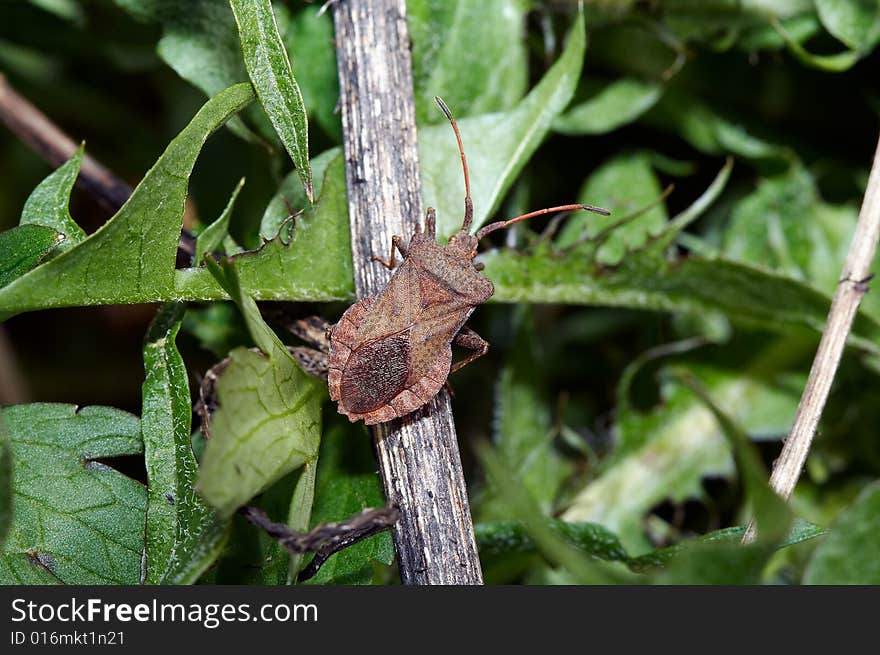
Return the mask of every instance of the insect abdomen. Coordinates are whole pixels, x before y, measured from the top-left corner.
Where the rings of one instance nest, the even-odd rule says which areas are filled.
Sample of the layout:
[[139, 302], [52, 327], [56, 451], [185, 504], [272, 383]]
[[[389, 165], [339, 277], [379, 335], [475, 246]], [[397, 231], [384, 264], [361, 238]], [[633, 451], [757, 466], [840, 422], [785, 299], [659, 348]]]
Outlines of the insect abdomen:
[[404, 389], [410, 366], [409, 333], [401, 333], [365, 343], [352, 351], [342, 372], [340, 400], [347, 410], [356, 413], [367, 413], [385, 405]]

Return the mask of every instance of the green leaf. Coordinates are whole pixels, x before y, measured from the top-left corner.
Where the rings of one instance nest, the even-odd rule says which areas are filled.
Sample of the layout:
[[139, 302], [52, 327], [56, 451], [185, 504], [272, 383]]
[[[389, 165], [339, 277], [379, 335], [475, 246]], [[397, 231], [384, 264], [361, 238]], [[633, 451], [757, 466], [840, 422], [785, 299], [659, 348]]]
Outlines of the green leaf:
[[580, 584], [605, 584], [620, 580], [620, 573], [601, 565], [601, 563], [591, 559], [561, 533], [557, 526], [547, 521], [529, 494], [525, 491], [505, 464], [492, 449], [484, 445], [477, 452], [495, 494], [507, 504], [507, 515], [521, 524], [541, 554], [553, 564], [562, 567]]
[[[385, 502], [368, 438], [361, 429], [334, 427], [323, 436], [319, 462], [315, 504], [312, 516], [312, 527], [325, 523], [345, 520], [365, 509], [382, 507]], [[368, 584], [380, 582], [380, 576], [374, 564], [390, 565], [394, 555], [390, 532], [385, 531], [346, 548], [330, 557], [307, 584]]]
[[[853, 206], [832, 206], [824, 203], [820, 197], [811, 174], [803, 166], [795, 165], [782, 174], [763, 178], [754, 192], [746, 196], [735, 205], [723, 235], [722, 250], [727, 258], [747, 262], [759, 262], [765, 267], [779, 271], [794, 279], [803, 279], [830, 293], [835, 289], [857, 219], [857, 209]], [[865, 309], [875, 309], [871, 299], [866, 299]]]
[[[485, 274], [495, 285], [494, 301], [585, 304], [591, 304], [659, 311], [680, 311], [690, 313], [721, 312], [734, 320], [783, 332], [811, 330], [820, 333], [824, 326], [831, 297], [805, 283], [751, 264], [730, 261], [721, 257], [692, 257], [671, 261], [654, 256], [648, 252], [630, 253], [614, 268], [598, 268], [586, 248], [594, 247], [589, 243], [561, 252], [545, 249], [525, 253], [503, 250], [482, 253], [481, 260], [485, 265]], [[880, 341], [880, 323], [863, 309], [856, 318], [850, 343], [876, 354]], [[655, 243], [665, 243], [661, 234]]]
[[230, 363], [220, 375], [216, 385], [218, 407], [211, 420], [211, 436], [201, 462], [198, 487], [203, 497], [225, 517], [231, 515], [238, 507], [288, 473], [317, 457], [321, 431], [320, 408], [327, 387], [303, 372], [278, 338], [262, 320], [254, 300], [243, 293], [234, 267], [225, 259], [220, 266], [208, 257], [208, 266], [239, 306], [252, 337], [263, 353], [240, 348], [230, 352]]
[[862, 58], [862, 53], [855, 50], [850, 50], [828, 55], [821, 55], [813, 54], [803, 47], [795, 37], [789, 33], [785, 27], [777, 21], [771, 21], [773, 26], [784, 40], [790, 52], [800, 61], [806, 65], [827, 72], [843, 72], [853, 67]]
[[[568, 541], [582, 551], [595, 558], [610, 561], [628, 561], [628, 555], [616, 535], [600, 525], [592, 523], [573, 523], [550, 519], [546, 522]], [[514, 521], [494, 521], [475, 524], [474, 529], [481, 560], [517, 553], [531, 553], [538, 552], [535, 543], [526, 531], [521, 523]]]
[[[464, 118], [459, 125], [470, 169], [474, 211], [473, 228], [478, 228], [496, 210], [503, 196], [544, 138], [553, 122], [570, 101], [581, 71], [586, 43], [583, 15], [579, 15], [570, 31], [565, 48], [559, 59], [530, 93], [510, 111]], [[426, 204], [437, 209], [437, 235], [444, 238], [460, 228], [463, 212], [464, 188], [456, 141], [448, 124], [439, 124], [419, 129], [419, 154], [423, 195]], [[449, 104], [453, 112], [458, 111], [454, 105]]]
[[51, 228], [39, 225], [21, 225], [0, 233], [0, 288], [5, 287], [37, 266], [49, 256], [64, 240], [65, 236]]
[[[315, 181], [314, 191], [316, 198], [315, 203], [310, 203], [295, 171], [287, 175], [264, 211], [260, 224], [260, 235], [263, 240], [275, 239], [290, 220], [291, 210], [303, 212], [296, 217], [290, 237], [296, 239], [297, 228], [304, 230], [303, 225], [331, 223], [342, 223], [348, 225], [347, 203], [345, 201], [345, 171], [341, 148], [337, 147], [328, 150], [313, 158], [310, 165]], [[330, 239], [328, 234], [328, 246], [335, 243], [335, 239]]]
[[[317, 471], [317, 462], [313, 458], [306, 461], [293, 492], [288, 512], [287, 526], [297, 532], [304, 532], [308, 530], [315, 496], [315, 490]], [[289, 556], [288, 575], [287, 582], [291, 584], [295, 583], [302, 564], [303, 554], [296, 553]]]
[[173, 583], [193, 583], [218, 555], [227, 534], [227, 522], [220, 521], [194, 490], [197, 467], [191, 444], [191, 416], [190, 395], [186, 369], [175, 343], [184, 311], [184, 305], [168, 303], [161, 308], [150, 329], [144, 348], [144, 361], [146, 376], [143, 386], [143, 411], [141, 421], [148, 486], [144, 578], [146, 584]]
[[83, 7], [74, 0], [29, 0], [31, 4], [40, 8], [62, 19], [70, 22], [79, 27], [85, 24], [86, 18]]
[[440, 96], [462, 117], [507, 110], [517, 103], [526, 91], [528, 67], [526, 43], [524, 37], [527, 4], [521, 0], [489, 0], [477, 3], [466, 0], [439, 2], [428, 0], [410, 0], [407, 4], [407, 20], [412, 43], [413, 73], [417, 123], [440, 123], [445, 120], [434, 104], [433, 97]]
[[872, 50], [880, 40], [880, 0], [815, 0], [816, 9], [823, 26], [835, 37], [853, 50], [866, 53]]
[[175, 297], [175, 262], [189, 175], [206, 138], [254, 97], [249, 84], [242, 84], [223, 91], [206, 103], [150, 170], [121, 209], [95, 233], [65, 252], [0, 290], [0, 312], [14, 312], [47, 307], [148, 301]]
[[733, 452], [738, 472], [754, 517], [757, 530], [757, 543], [774, 545], [781, 540], [788, 529], [791, 519], [790, 512], [784, 500], [775, 493], [769, 485], [769, 475], [761, 460], [760, 454], [744, 432], [725, 411], [720, 408], [710, 396], [703, 385], [692, 373], [680, 369], [674, 374], [709, 409]]
[[654, 82], [647, 82], [632, 78], [625, 77], [607, 84], [591, 98], [574, 106], [553, 122], [553, 129], [564, 134], [578, 135], [591, 134], [605, 134], [634, 121], [656, 104], [663, 92], [662, 86]]
[[612, 211], [612, 216], [604, 216], [583, 212], [574, 213], [565, 223], [556, 241], [559, 247], [569, 246], [586, 236], [593, 236], [619, 222], [622, 217], [639, 212], [639, 216], [615, 229], [596, 252], [596, 263], [612, 265], [619, 263], [628, 251], [637, 249], [644, 245], [650, 236], [659, 234], [669, 222], [664, 203], [656, 204], [663, 191], [652, 169], [651, 160], [647, 153], [629, 153], [615, 157], [595, 171], [587, 180], [578, 196], [578, 202], [600, 206]]
[[[546, 359], [534, 335], [529, 314], [521, 313], [519, 330], [508, 361], [500, 374], [496, 389], [493, 441], [497, 454], [538, 506], [542, 514], [550, 516], [563, 482], [572, 473], [572, 465], [555, 450], [553, 443], [553, 424], [550, 406], [545, 393], [546, 383], [541, 373], [541, 363]], [[480, 515], [483, 520], [506, 517], [506, 508], [503, 500], [490, 495], [480, 499]]]
[[[736, 45], [738, 49], [750, 53], [762, 50], [778, 50], [786, 47], [786, 40], [772, 24], [765, 21], [760, 23], [747, 27], [740, 32]], [[811, 11], [779, 19], [779, 23], [787, 34], [789, 39], [802, 44], [818, 34], [822, 29], [818, 16]]]
[[[48, 582], [47, 572], [66, 584], [137, 584], [140, 579], [141, 558], [144, 547], [144, 521], [147, 495], [144, 486], [101, 462], [102, 458], [140, 454], [143, 449], [139, 422], [136, 417], [116, 409], [40, 403], [7, 407], [0, 411], [10, 437], [14, 479], [13, 521], [3, 550], [1, 572], [3, 584], [35, 578]], [[28, 572], [27, 566], [46, 569], [39, 573]]]
[[246, 180], [242, 177], [233, 191], [226, 206], [219, 217], [198, 235], [196, 243], [196, 250], [193, 263], [198, 266], [206, 253], [211, 253], [220, 248], [224, 241], [228, 236], [228, 230], [229, 222], [235, 202]]
[[876, 554], [880, 548], [880, 482], [874, 482], [864, 488], [853, 504], [841, 514], [832, 526], [830, 532], [816, 549], [804, 573], [804, 583], [809, 584], [837, 585], [844, 584], [880, 584], [880, 566]]
[[[589, 521], [599, 523], [615, 533], [630, 552], [641, 555], [648, 547], [642, 522], [645, 513], [666, 499], [676, 502], [703, 496], [701, 481], [705, 476], [728, 477], [734, 472], [730, 450], [712, 414], [689, 390], [667, 375], [662, 376], [661, 405], [645, 414], [634, 411], [628, 400], [628, 385], [635, 372], [629, 368], [623, 377], [618, 394], [619, 411], [615, 428], [618, 446], [596, 478], [588, 482], [578, 491], [562, 516], [566, 521]], [[786, 370], [811, 352], [812, 343], [789, 338], [775, 342], [755, 355], [743, 369], [728, 370], [703, 366], [690, 366], [707, 386], [714, 402], [723, 407], [756, 438], [774, 437], [789, 430], [803, 384], [803, 376], [794, 377], [786, 374]], [[645, 360], [637, 360], [632, 366], [642, 365]]]
[[81, 145], [76, 153], [35, 188], [28, 198], [23, 209], [20, 221], [20, 225], [33, 224], [48, 227], [63, 235], [65, 239], [59, 244], [55, 252], [62, 252], [85, 239], [87, 235], [70, 216], [68, 207], [70, 195], [80, 170], [84, 149]]
[[627, 559], [628, 566], [635, 572], [654, 573], [653, 582], [660, 584], [753, 584], [759, 582], [769, 556], [775, 551], [822, 535], [827, 531], [804, 520], [796, 520], [782, 541], [774, 545], [743, 546], [740, 542], [745, 531], [744, 527], [739, 526], [717, 530], [667, 548], [659, 549], [639, 557]]
[[[238, 32], [233, 14], [226, 0], [189, 0], [184, 3], [162, 0], [114, 0], [116, 4], [140, 21], [162, 24], [162, 35], [157, 45], [158, 54], [180, 77], [194, 85], [210, 98], [232, 85], [249, 81], [242, 54]], [[243, 109], [247, 124], [257, 131], [252, 131], [238, 116], [229, 120], [229, 127], [238, 135], [251, 141], [274, 140], [274, 132], [265, 114], [259, 106], [252, 105]]]
[[757, 135], [755, 127], [744, 123], [735, 117], [729, 117], [693, 96], [677, 90], [668, 89], [654, 107], [645, 117], [646, 122], [672, 130], [698, 150], [715, 155], [736, 154], [746, 159], [760, 161], [768, 160], [789, 163], [796, 158], [792, 149], [768, 141]]
[[302, 94], [297, 83], [278, 28], [270, 0], [229, 0], [238, 26], [246, 68], [261, 103], [277, 133], [292, 159], [310, 202], [313, 198], [312, 177], [309, 165], [308, 146], [308, 121]]
[[12, 457], [8, 433], [2, 415], [0, 415], [0, 549], [1, 551], [13, 519], [13, 484]]
[[742, 544], [720, 543], [698, 543], [691, 545], [677, 556], [654, 580], [655, 584], [672, 585], [736, 585], [755, 584], [759, 582], [761, 573], [773, 549], [765, 545], [740, 545]]
[[[629, 560], [629, 566], [635, 571], [642, 572], [665, 566], [679, 556], [686, 557], [690, 548], [697, 544], [704, 544], [718, 542], [729, 544], [740, 544], [746, 528], [742, 526], [718, 529], [691, 540], [653, 551], [644, 555]], [[827, 530], [802, 519], [795, 519], [784, 540], [777, 545], [779, 549], [798, 544], [803, 542], [827, 534]]]
[[[256, 528], [240, 515], [236, 514], [232, 520], [232, 534], [215, 568], [213, 582], [219, 584], [287, 585], [291, 583], [291, 556], [288, 550], [264, 531]], [[302, 477], [306, 472], [306, 467], [301, 467], [272, 484], [262, 493], [250, 501], [247, 505], [258, 507], [274, 520], [281, 520], [290, 514], [292, 499]]]
[[[279, 191], [267, 208], [262, 221], [261, 233], [270, 240], [257, 250], [241, 253], [235, 258], [243, 289], [261, 299], [291, 299], [319, 301], [352, 299], [354, 288], [345, 184], [344, 160], [340, 149], [333, 149], [315, 158], [313, 166], [316, 178], [315, 192], [317, 199], [314, 205], [308, 205], [302, 187], [294, 172], [283, 182]], [[222, 290], [206, 268], [192, 268], [177, 272], [177, 283], [180, 294], [189, 299], [218, 299], [224, 297]], [[293, 209], [306, 208], [305, 212], [290, 222], [285, 197]]]

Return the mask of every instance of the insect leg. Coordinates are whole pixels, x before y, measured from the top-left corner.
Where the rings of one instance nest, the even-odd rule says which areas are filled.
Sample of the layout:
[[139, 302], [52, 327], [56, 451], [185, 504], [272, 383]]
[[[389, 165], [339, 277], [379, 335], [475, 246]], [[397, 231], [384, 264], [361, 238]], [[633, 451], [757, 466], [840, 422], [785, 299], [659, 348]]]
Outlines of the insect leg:
[[434, 207], [430, 207], [427, 209], [426, 220], [426, 229], [427, 235], [434, 239], [436, 232], [436, 213]]
[[389, 269], [393, 269], [397, 265], [395, 257], [396, 255], [395, 249], [400, 252], [403, 257], [406, 257], [407, 253], [407, 249], [403, 242], [403, 237], [395, 234], [392, 238], [392, 243], [389, 260], [386, 260], [376, 255], [371, 256], [371, 261], [377, 262]]
[[454, 372], [478, 358], [486, 354], [488, 350], [489, 344], [473, 330], [465, 326], [459, 332], [453, 340], [454, 344], [467, 349], [476, 351], [464, 359], [454, 364], [450, 369], [450, 373]]

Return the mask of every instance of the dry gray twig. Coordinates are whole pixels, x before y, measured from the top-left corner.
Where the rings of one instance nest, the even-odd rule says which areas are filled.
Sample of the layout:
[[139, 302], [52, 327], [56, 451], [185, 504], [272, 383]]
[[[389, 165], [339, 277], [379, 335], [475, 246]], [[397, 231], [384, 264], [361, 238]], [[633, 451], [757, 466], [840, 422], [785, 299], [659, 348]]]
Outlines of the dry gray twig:
[[[854, 319], [862, 298], [868, 289], [872, 265], [880, 233], [880, 143], [878, 143], [858, 222], [831, 306], [825, 328], [810, 371], [793, 423], [792, 429], [774, 466], [770, 481], [771, 486], [781, 497], [788, 499], [792, 494], [804, 465], [842, 355]], [[754, 525], [750, 524], [743, 538], [743, 543], [751, 543], [756, 537]]]
[[[375, 294], [388, 283], [390, 271], [370, 261], [371, 255], [389, 253], [392, 235], [411, 235], [418, 223], [424, 221], [419, 174], [410, 48], [403, 0], [346, 0], [334, 6], [347, 181], [355, 281], [358, 298]], [[401, 580], [407, 584], [482, 584], [482, 578], [448, 393], [444, 389], [424, 410], [372, 430], [387, 501], [401, 512], [393, 533]]]

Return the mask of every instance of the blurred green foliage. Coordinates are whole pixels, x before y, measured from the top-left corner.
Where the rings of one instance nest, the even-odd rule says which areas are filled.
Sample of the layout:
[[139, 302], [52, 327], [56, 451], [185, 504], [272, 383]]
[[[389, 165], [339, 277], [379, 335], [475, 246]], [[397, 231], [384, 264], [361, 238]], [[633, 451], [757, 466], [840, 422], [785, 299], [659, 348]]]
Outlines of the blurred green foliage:
[[[876, 481], [880, 476], [880, 298], [867, 293], [801, 483], [787, 509], [768, 491], [765, 477], [792, 419], [853, 231], [878, 131], [880, 7], [878, 0], [608, 0], [543, 2], [414, 0], [408, 3], [424, 195], [444, 236], [458, 225], [463, 194], [455, 140], [430, 98], [441, 94], [459, 118], [473, 182], [476, 225], [534, 208], [578, 201], [608, 207], [614, 215], [537, 220], [495, 237], [482, 256], [497, 296], [474, 314], [475, 328], [492, 343], [491, 353], [451, 379], [482, 563], [490, 583], [876, 583], [880, 508]], [[353, 294], [332, 20], [302, 2], [257, 3], [217, 0], [22, 0], [0, 4], [0, 69], [6, 80], [136, 191], [113, 217], [75, 184], [83, 151], [54, 172], [9, 132], [0, 134], [0, 272], [1, 358], [0, 502], [0, 582], [289, 582], [302, 562], [231, 513], [248, 501], [300, 530], [383, 503], [364, 428], [341, 421], [319, 387], [305, 377], [278, 338], [291, 318], [316, 313], [335, 321]], [[384, 583], [393, 579], [391, 541], [385, 532], [332, 557], [314, 583]], [[190, 404], [207, 369], [232, 354], [218, 382], [220, 406], [210, 427], [191, 421]], [[196, 233], [198, 258], [174, 265], [180, 228]], [[754, 515], [762, 538], [748, 549], [738, 546], [743, 527]], [[213, 430], [205, 450], [201, 428]]]

